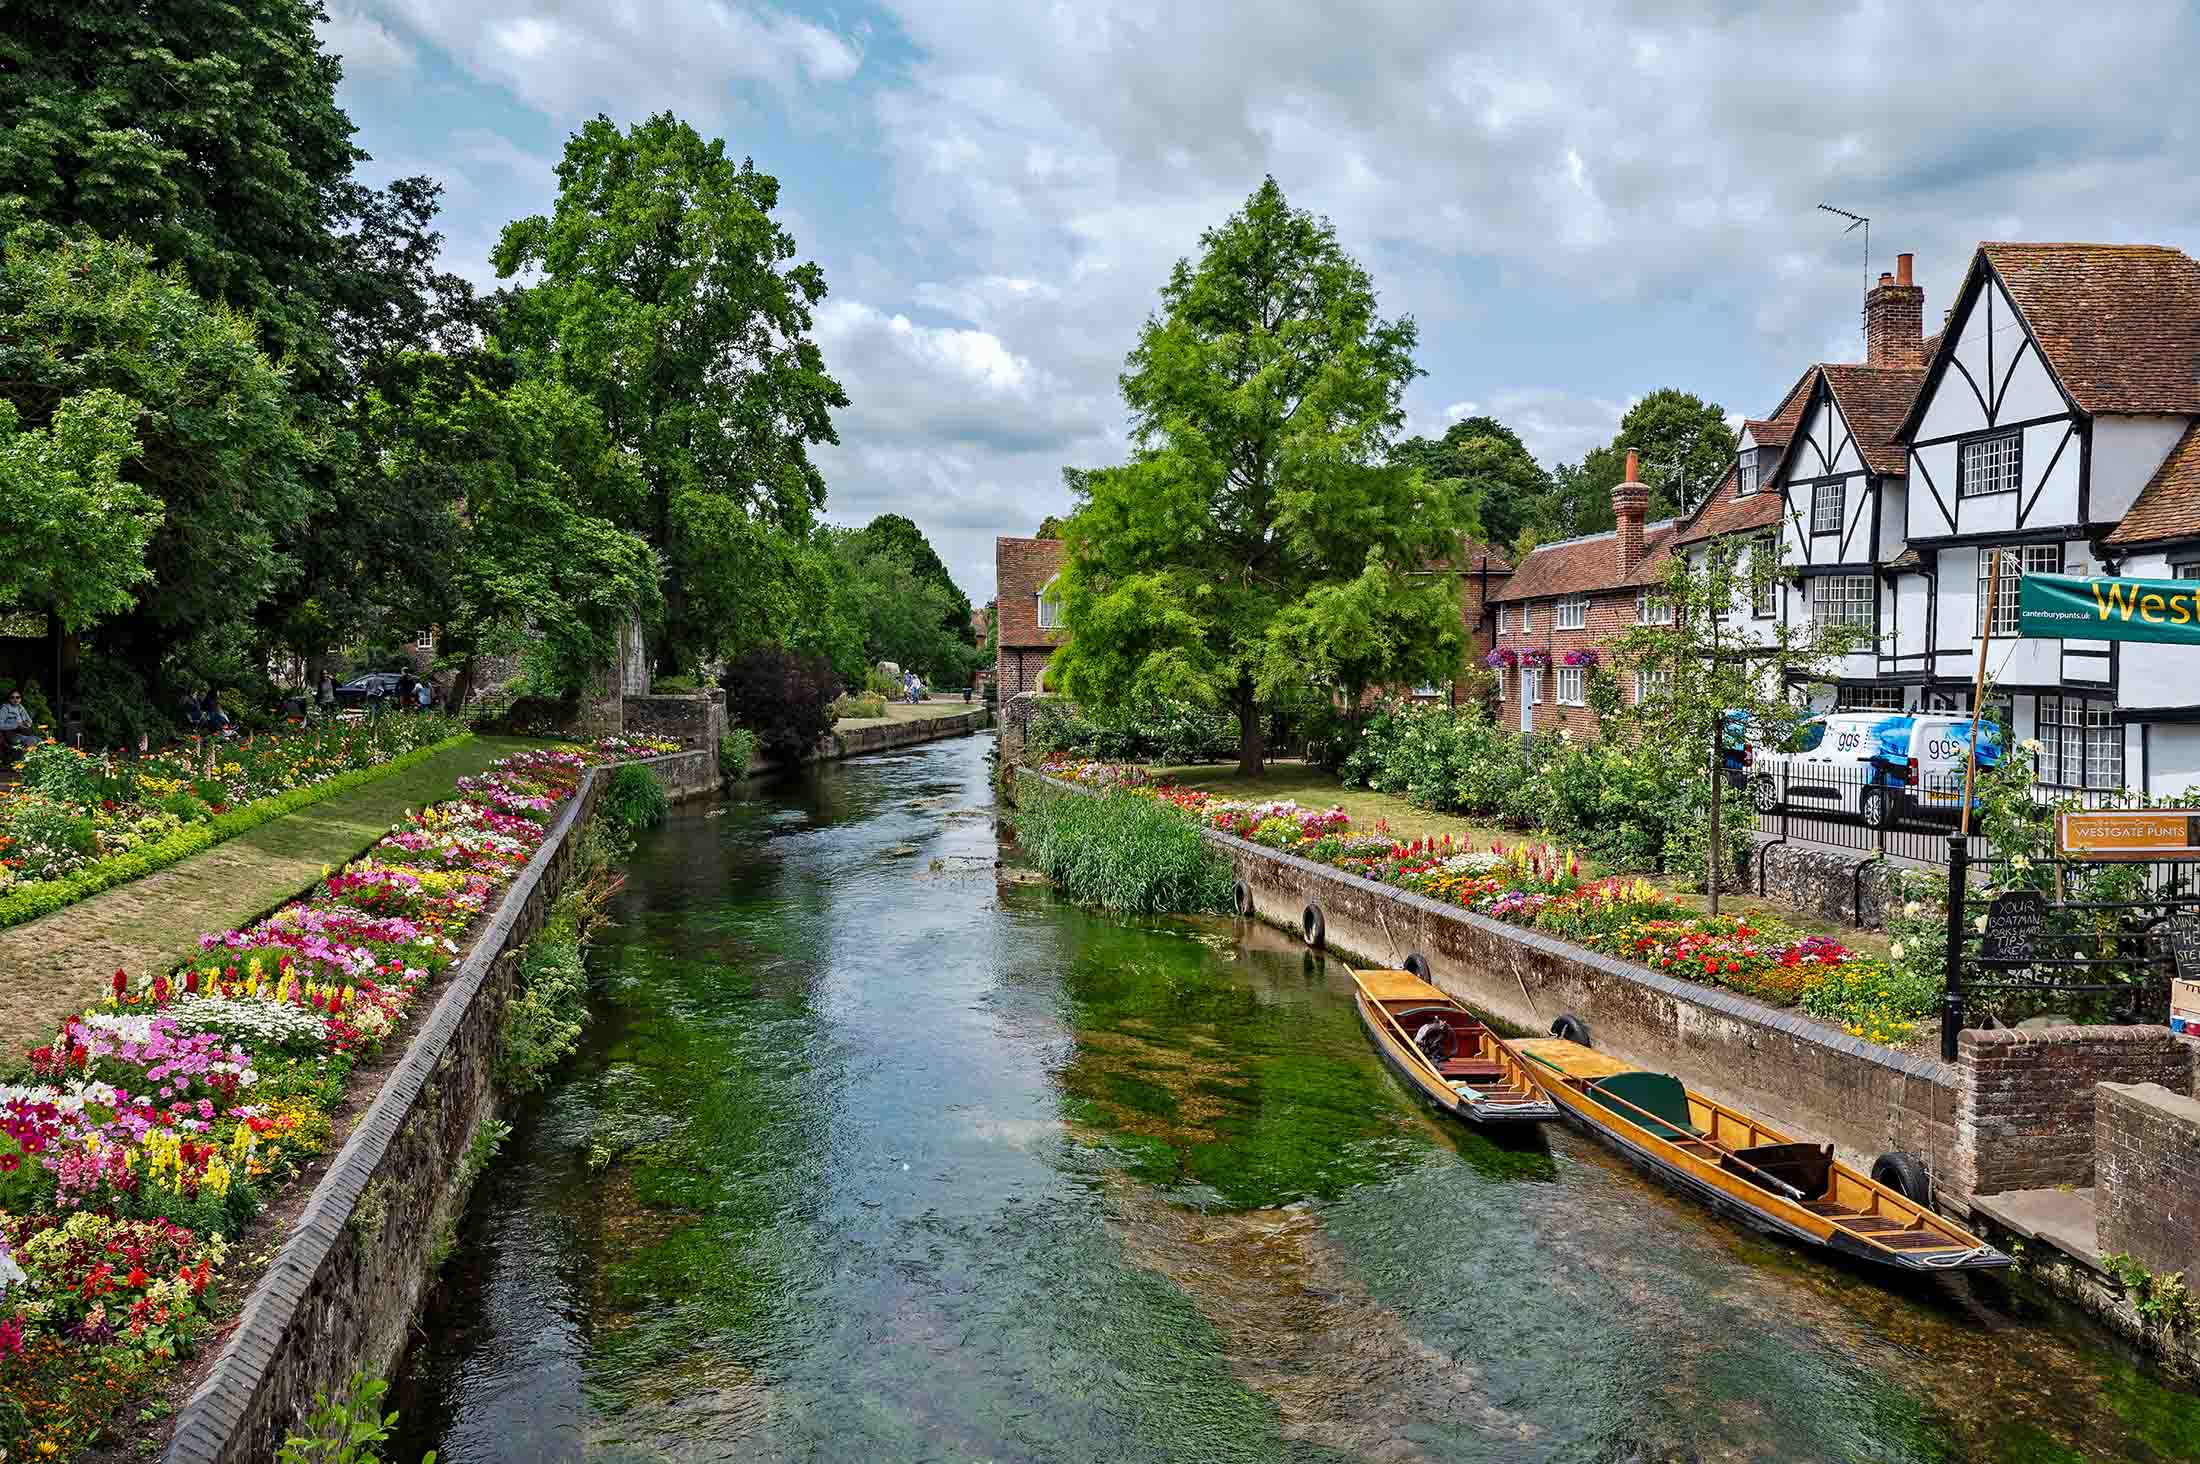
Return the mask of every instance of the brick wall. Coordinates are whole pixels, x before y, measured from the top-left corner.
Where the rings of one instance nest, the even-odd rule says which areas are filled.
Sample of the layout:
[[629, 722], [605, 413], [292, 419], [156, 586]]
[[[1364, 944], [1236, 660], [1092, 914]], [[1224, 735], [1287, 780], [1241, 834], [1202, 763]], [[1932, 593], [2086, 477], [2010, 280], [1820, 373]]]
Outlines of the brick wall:
[[2095, 1090], [2096, 1215], [2101, 1254], [2129, 1254], [2156, 1273], [2182, 1272], [2190, 1279], [2200, 1278], [2200, 1100], [2155, 1084], [2132, 1085], [2102, 1082]]
[[2162, 1027], [2134, 1026], [1965, 1031], [1960, 1036], [1956, 1152], [1951, 1187], [1966, 1196], [2064, 1185], [2091, 1186], [2096, 1178], [2095, 1085], [2157, 1083], [2186, 1094], [2193, 1092], [2193, 1053]]
[[[1565, 707], [1558, 702], [1559, 660], [1566, 651], [1596, 649], [1602, 658], [1601, 671], [1619, 677], [1624, 702], [1634, 702], [1632, 669], [1617, 665], [1610, 648], [1619, 635], [1636, 624], [1636, 591], [1628, 589], [1591, 594], [1583, 628], [1574, 630], [1557, 630], [1557, 601], [1533, 601], [1533, 630], [1521, 630], [1521, 603], [1507, 606], [1508, 629], [1494, 638], [1495, 648], [1515, 650], [1539, 649], [1549, 651], [1553, 664], [1543, 669], [1541, 701], [1533, 708], [1532, 731], [1548, 732], [1568, 727], [1578, 738], [1595, 730], [1595, 717], [1586, 705]], [[1520, 669], [1511, 667], [1498, 673], [1504, 685], [1498, 720], [1506, 727], [1520, 729]]]
[[623, 721], [625, 734], [636, 737], [661, 737], [679, 741], [684, 748], [705, 749], [714, 754], [727, 726], [724, 690], [716, 688], [706, 692], [680, 695], [627, 694], [623, 699]]

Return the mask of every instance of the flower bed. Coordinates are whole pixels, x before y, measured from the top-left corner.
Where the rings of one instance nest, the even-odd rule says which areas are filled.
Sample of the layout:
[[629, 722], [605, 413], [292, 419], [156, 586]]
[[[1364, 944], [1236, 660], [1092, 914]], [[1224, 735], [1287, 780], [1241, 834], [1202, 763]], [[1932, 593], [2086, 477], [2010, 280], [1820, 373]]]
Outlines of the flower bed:
[[1290, 803], [1256, 804], [1231, 801], [1154, 780], [1140, 771], [1099, 762], [1051, 761], [1043, 770], [1050, 776], [1090, 788], [1120, 787], [1178, 808], [1205, 826], [1516, 925], [1529, 927], [1687, 979], [1729, 988], [1774, 1004], [1800, 1006], [1867, 1040], [1896, 1044], [1913, 1038], [1915, 1021], [1936, 1010], [1937, 993], [1899, 966], [1850, 949], [1829, 936], [1804, 934], [1767, 919], [1697, 913], [1638, 876], [1595, 877], [1577, 853], [1536, 841], [1479, 850], [1456, 844], [1449, 835], [1401, 841], [1382, 830], [1353, 830], [1343, 809], [1311, 810]]
[[42, 743], [25, 755], [18, 785], [0, 792], [0, 926], [17, 924], [166, 866], [308, 804], [416, 762], [470, 735], [453, 719], [433, 714], [379, 717], [374, 723], [267, 734], [204, 746], [183, 745], [135, 759], [86, 752], [57, 743]]
[[199, 955], [174, 970], [136, 979], [116, 971], [108, 1002], [66, 1021], [50, 1042], [28, 1053], [33, 1082], [0, 1089], [0, 1458], [65, 1457], [95, 1439], [117, 1408], [204, 1335], [230, 1238], [332, 1138], [332, 1117], [355, 1066], [381, 1049], [461, 950], [464, 933], [540, 847], [553, 816], [591, 765], [677, 748], [618, 739], [598, 747], [526, 750], [462, 781], [458, 797], [414, 813], [360, 858], [329, 874], [306, 896], [251, 927], [203, 935]]

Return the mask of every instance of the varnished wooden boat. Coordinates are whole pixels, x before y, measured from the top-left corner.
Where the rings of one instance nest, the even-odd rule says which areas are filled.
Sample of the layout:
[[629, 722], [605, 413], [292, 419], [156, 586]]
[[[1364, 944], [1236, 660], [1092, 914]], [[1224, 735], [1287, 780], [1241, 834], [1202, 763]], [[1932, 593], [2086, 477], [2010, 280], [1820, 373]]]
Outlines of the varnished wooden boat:
[[1513, 1048], [1543, 1091], [1574, 1121], [1667, 1180], [1729, 1214], [1799, 1242], [1896, 1269], [1925, 1272], [2006, 1267], [2011, 1258], [1928, 1209], [1834, 1160], [1831, 1146], [1801, 1142], [1689, 1090], [1672, 1075], [1642, 1070], [1576, 1043], [1554, 1037], [1515, 1042]]
[[1408, 972], [1394, 970], [1353, 971], [1359, 1017], [1386, 1063], [1429, 1103], [1446, 1112], [1486, 1127], [1555, 1120], [1560, 1114], [1502, 1039], [1444, 992]]

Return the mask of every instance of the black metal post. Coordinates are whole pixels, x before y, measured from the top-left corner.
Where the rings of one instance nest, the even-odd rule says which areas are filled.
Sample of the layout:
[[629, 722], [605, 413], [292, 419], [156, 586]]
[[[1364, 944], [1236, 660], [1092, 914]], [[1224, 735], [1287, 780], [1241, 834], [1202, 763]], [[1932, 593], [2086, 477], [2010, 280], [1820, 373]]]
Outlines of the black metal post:
[[1943, 1060], [1953, 1062], [1957, 1058], [1958, 1038], [1964, 1019], [1962, 977], [1969, 851], [1969, 839], [1961, 832], [1949, 836], [1944, 1000], [1941, 1047]]

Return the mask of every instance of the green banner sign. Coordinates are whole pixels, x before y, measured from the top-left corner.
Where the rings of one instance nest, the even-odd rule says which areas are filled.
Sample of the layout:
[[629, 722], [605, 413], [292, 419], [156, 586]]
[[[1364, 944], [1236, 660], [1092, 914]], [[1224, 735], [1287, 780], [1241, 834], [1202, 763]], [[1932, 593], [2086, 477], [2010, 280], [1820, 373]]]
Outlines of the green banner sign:
[[2084, 578], [2026, 573], [2019, 581], [2018, 634], [2024, 637], [2148, 641], [2200, 645], [2200, 581], [2123, 578]]

